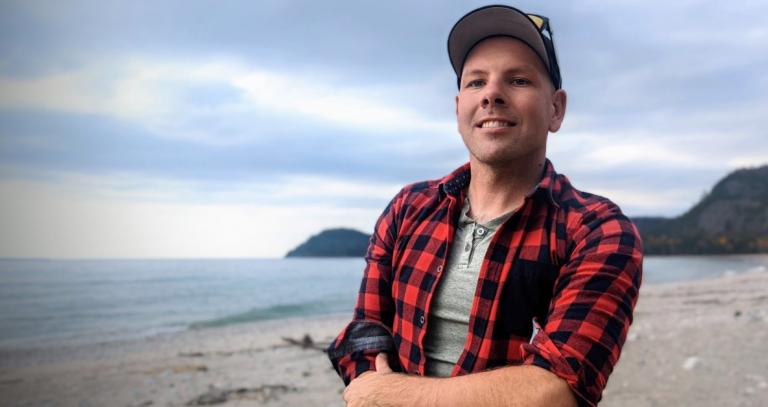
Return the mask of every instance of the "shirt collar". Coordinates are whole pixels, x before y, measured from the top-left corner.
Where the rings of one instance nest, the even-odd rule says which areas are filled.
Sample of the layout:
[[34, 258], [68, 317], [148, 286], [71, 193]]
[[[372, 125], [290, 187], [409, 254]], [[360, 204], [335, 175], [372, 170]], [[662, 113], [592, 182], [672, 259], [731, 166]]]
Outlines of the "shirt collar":
[[445, 194], [455, 197], [458, 197], [462, 191], [466, 189], [469, 184], [471, 176], [470, 167], [470, 163], [468, 162], [463, 165], [441, 180], [438, 186], [439, 190]]
[[466, 225], [475, 223], [480, 225], [492, 231], [494, 231], [510, 217], [515, 211], [515, 210], [508, 212], [486, 222], [481, 224], [475, 221], [475, 219], [471, 218], [468, 214], [470, 210], [471, 206], [469, 199], [465, 197], [464, 203], [459, 219], [459, 225], [465, 226]]
[[[468, 162], [463, 165], [452, 172], [441, 180], [438, 185], [438, 190], [444, 194], [454, 197], [458, 197], [468, 186], [471, 178], [470, 163]], [[553, 190], [557, 189], [557, 174], [550, 160], [546, 158], [544, 169], [541, 180], [528, 196], [532, 196], [538, 194], [543, 194], [555, 206], [559, 207], [553, 195]]]

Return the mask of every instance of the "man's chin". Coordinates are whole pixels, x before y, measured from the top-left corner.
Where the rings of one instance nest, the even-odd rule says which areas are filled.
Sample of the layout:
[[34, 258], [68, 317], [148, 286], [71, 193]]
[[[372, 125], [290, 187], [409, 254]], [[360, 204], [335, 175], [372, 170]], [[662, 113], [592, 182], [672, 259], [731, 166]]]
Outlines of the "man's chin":
[[502, 154], [496, 154], [492, 155], [483, 155], [473, 156], [475, 163], [490, 167], [496, 168], [500, 168], [507, 167], [514, 164], [517, 160], [514, 155]]
[[470, 159], [471, 163], [482, 165], [491, 168], [496, 168], [501, 169], [515, 167], [520, 167], [521, 165], [535, 165], [539, 160], [537, 154], [526, 153], [518, 151], [496, 151], [492, 152], [485, 152], [481, 154], [470, 154]]

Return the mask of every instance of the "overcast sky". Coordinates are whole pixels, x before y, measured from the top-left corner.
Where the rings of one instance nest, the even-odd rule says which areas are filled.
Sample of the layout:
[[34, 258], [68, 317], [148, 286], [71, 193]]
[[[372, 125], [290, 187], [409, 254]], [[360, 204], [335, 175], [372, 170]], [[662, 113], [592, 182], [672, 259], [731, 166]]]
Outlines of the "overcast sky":
[[[455, 79], [447, 58], [445, 40], [455, 20], [485, 2], [405, 1], [76, 1], [58, 2], [25, 0], [0, 2], [0, 257], [279, 257], [309, 236], [327, 227], [346, 226], [370, 232], [379, 213], [401, 186], [414, 181], [441, 177], [468, 160], [455, 126]], [[679, 216], [719, 179], [734, 169], [768, 163], [768, 1], [516, 1], [518, 8], [550, 17], [569, 101], [564, 128], [550, 136], [548, 154], [558, 172], [566, 174], [579, 189], [601, 194], [617, 202], [629, 216], [654, 215]]]

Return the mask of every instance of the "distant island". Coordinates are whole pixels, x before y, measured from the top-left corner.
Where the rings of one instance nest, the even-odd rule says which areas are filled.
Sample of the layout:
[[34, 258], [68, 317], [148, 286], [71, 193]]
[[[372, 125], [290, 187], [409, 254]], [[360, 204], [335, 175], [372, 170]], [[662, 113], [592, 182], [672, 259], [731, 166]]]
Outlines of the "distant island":
[[[646, 254], [723, 254], [768, 253], [768, 165], [755, 168], [736, 170], [717, 182], [710, 192], [688, 211], [676, 218], [652, 217], [637, 217], [633, 219], [642, 236]], [[370, 236], [357, 230], [339, 228], [324, 230], [288, 253], [286, 257], [361, 257], [365, 254]]]
[[286, 257], [363, 257], [367, 249], [370, 236], [362, 232], [356, 230], [345, 228], [326, 229], [316, 235], [311, 236], [308, 240], [287, 253]]

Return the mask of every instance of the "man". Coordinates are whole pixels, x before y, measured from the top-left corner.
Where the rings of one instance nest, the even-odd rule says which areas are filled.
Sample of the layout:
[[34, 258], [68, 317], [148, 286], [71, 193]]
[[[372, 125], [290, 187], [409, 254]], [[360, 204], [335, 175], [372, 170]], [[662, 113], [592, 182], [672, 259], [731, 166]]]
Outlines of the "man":
[[557, 174], [545, 155], [548, 132], [557, 132], [565, 115], [566, 101], [547, 19], [504, 6], [489, 6], [472, 11], [457, 22], [449, 36], [447, 49], [460, 86], [455, 104], [459, 131], [469, 152], [469, 162], [444, 178], [405, 186], [392, 200], [376, 224], [366, 256], [366, 267], [352, 321], [328, 348], [330, 360], [348, 386], [343, 396], [348, 406], [465, 406], [524, 405], [549, 406], [596, 405], [619, 355], [631, 321], [641, 280], [642, 248], [637, 230], [616, 205], [604, 198], [576, 190], [565, 176]]

